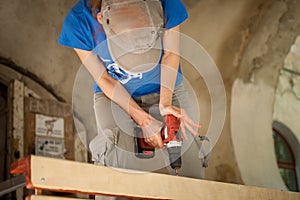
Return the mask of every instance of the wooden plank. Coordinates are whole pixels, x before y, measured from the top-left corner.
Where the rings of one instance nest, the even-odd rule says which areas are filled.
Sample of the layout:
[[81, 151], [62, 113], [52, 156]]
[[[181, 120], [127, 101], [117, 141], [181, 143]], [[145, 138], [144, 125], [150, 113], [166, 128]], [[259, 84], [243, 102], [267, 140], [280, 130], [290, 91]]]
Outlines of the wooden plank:
[[180, 177], [153, 173], [141, 172], [130, 170], [124, 170], [84, 163], [35, 156], [31, 156], [28, 168], [27, 175], [29, 178], [27, 184], [27, 188], [36, 188], [46, 190], [72, 192], [90, 194], [98, 194], [114, 196], [131, 197], [154, 199], [193, 199], [218, 200], [229, 199], [233, 200], [254, 199], [260, 200], [269, 199], [283, 199], [296, 200], [300, 199], [300, 193], [239, 185]]
[[26, 197], [26, 200], [87, 200], [89, 199], [73, 198], [66, 197], [50, 196], [46, 196], [36, 195], [33, 195]]

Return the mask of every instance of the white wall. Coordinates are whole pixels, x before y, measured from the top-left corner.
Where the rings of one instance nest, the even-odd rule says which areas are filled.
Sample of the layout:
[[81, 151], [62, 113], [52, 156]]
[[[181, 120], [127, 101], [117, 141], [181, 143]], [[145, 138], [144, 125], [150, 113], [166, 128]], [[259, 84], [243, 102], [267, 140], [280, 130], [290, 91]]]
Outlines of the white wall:
[[250, 83], [245, 83], [241, 80], [237, 79], [233, 86], [231, 114], [232, 124], [231, 124], [233, 143], [235, 149], [235, 153], [242, 176], [244, 182], [248, 185], [280, 189], [286, 189], [278, 171], [274, 148], [274, 144], [272, 136], [273, 109], [274, 93], [274, 88], [271, 87], [262, 82], [254, 84]]

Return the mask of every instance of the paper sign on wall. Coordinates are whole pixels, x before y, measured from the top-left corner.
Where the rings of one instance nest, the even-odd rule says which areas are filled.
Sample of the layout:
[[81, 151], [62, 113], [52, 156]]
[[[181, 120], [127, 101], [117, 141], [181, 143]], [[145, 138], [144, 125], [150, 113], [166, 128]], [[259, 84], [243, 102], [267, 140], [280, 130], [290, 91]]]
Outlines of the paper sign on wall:
[[36, 135], [38, 136], [55, 137], [60, 138], [64, 138], [64, 118], [46, 116], [44, 115], [36, 114]]
[[50, 157], [59, 158], [63, 158], [64, 160], [64, 151], [65, 153], [64, 141], [63, 139], [53, 138], [42, 137], [36, 136], [36, 145], [35, 143], [36, 149], [35, 147], [36, 151], [35, 154], [37, 155]]

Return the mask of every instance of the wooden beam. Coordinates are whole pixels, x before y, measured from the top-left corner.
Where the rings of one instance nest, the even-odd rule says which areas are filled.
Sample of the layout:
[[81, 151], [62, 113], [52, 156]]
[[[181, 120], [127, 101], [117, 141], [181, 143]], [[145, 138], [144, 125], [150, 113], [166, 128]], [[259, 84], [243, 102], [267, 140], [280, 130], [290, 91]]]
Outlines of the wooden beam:
[[233, 200], [254, 199], [258, 200], [273, 199], [283, 199], [296, 200], [300, 199], [300, 193], [299, 193], [240, 185], [209, 181], [161, 174], [128, 170], [124, 170], [84, 163], [43, 157], [31, 156], [26, 163], [27, 169], [27, 188], [36, 188], [44, 190], [61, 191], [79, 193], [92, 194], [96, 195], [98, 194], [114, 196], [131, 197], [153, 199], [190, 199], [221, 200], [228, 199]]
[[71, 198], [67, 197], [50, 196], [49, 196], [33, 195], [26, 197], [26, 200], [89, 200], [87, 199]]

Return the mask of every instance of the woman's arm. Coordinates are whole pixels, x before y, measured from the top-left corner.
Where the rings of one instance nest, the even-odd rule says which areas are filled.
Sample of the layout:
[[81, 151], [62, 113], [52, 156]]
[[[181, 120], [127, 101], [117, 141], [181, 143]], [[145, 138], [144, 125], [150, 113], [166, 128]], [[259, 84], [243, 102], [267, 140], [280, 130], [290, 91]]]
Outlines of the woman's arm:
[[106, 96], [110, 99], [116, 103], [126, 111], [133, 119], [138, 125], [142, 127], [146, 138], [145, 141], [155, 147], [163, 147], [162, 143], [161, 138], [159, 138], [157, 134], [161, 130], [162, 123], [156, 120], [150, 115], [143, 110], [131, 97], [125, 88], [121, 84], [121, 83], [113, 78], [108, 74], [104, 65], [92, 51], [87, 51], [78, 49], [74, 49], [77, 54], [82, 62], [91, 74], [96, 82]]
[[163, 42], [164, 52], [161, 63], [161, 72], [160, 101], [160, 105], [164, 107], [170, 106], [172, 105], [172, 101], [173, 91], [175, 86], [176, 78], [178, 73], [179, 61], [180, 60], [179, 53], [179, 33], [180, 29], [179, 26], [174, 27], [174, 28], [166, 30], [164, 35]]
[[197, 131], [193, 129], [201, 127], [196, 123], [188, 116], [184, 110], [176, 107], [172, 105], [172, 98], [178, 72], [179, 63], [180, 59], [179, 47], [180, 33], [180, 29], [179, 25], [171, 29], [166, 30], [163, 38], [164, 54], [162, 58], [161, 65], [161, 76], [160, 99], [160, 110], [162, 115], [168, 114], [172, 114], [181, 120], [181, 129], [184, 137], [187, 139], [185, 128], [186, 128], [194, 135], [198, 135]]

